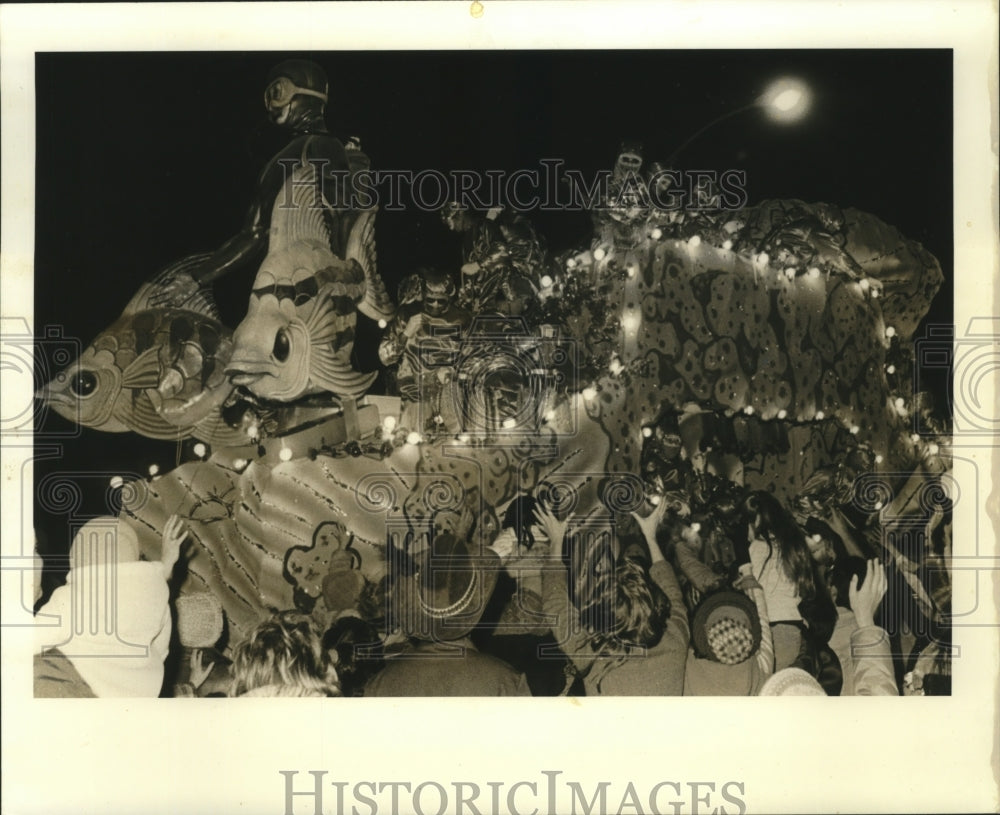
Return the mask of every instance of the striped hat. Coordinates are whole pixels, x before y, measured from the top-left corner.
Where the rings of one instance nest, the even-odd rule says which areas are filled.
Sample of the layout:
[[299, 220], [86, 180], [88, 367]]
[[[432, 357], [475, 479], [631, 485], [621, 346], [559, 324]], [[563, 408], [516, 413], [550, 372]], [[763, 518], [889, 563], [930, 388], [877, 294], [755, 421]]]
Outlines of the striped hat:
[[754, 654], [760, 645], [761, 637], [761, 624], [755, 605], [744, 593], [725, 590], [706, 595], [695, 611], [692, 620], [692, 640], [697, 656], [729, 665], [739, 664]]

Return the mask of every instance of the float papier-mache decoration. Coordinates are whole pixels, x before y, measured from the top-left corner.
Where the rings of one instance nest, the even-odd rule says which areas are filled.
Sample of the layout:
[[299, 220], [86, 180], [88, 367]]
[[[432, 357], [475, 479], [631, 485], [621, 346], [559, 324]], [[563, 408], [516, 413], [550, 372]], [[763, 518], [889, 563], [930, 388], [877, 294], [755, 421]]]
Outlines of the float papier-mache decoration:
[[[194, 543], [181, 593], [211, 592], [222, 602], [235, 642], [274, 608], [324, 613], [324, 582], [347, 567], [379, 587], [391, 570], [413, 562], [444, 531], [490, 546], [511, 503], [525, 493], [540, 493], [598, 530], [633, 523], [630, 513], [664, 501], [683, 503], [702, 524], [723, 523], [743, 490], [766, 490], [792, 508], [820, 558], [833, 531], [851, 554], [895, 562], [907, 591], [907, 629], [941, 627], [950, 602], [946, 563], [951, 514], [945, 500], [923, 494], [948, 469], [944, 442], [911, 435], [910, 415], [922, 406], [912, 393], [912, 335], [944, 279], [936, 258], [873, 215], [829, 204], [775, 199], [734, 211], [720, 208], [718, 191], [706, 187], [685, 207], [662, 208], [648, 194], [656, 182], [637, 153], [624, 151], [604, 199], [593, 203], [591, 244], [550, 256], [524, 213], [479, 218], [475, 271], [464, 269], [460, 285], [428, 275], [403, 281], [394, 305], [377, 272], [374, 210], [345, 213], [336, 224], [300, 168], [290, 177], [272, 214], [268, 250], [254, 281], [245, 319], [233, 330], [220, 323], [208, 290], [185, 276], [201, 257], [181, 261], [143, 285], [114, 324], [41, 394], [56, 411], [95, 430], [199, 441], [197, 459], [127, 486], [121, 514], [147, 557], [158, 557], [163, 525], [176, 512], [186, 519]], [[384, 393], [371, 392], [378, 373], [357, 371], [352, 353], [359, 310], [383, 329]], [[417, 316], [421, 332], [406, 332]]]

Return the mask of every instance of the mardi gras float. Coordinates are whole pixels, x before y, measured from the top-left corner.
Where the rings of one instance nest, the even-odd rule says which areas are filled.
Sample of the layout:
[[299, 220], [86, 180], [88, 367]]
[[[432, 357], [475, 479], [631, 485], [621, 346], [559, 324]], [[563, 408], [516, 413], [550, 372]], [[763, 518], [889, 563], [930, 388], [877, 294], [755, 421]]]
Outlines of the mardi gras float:
[[[267, 254], [254, 279], [246, 316], [234, 331], [222, 324], [207, 289], [188, 274], [205, 256], [184, 259], [142, 285], [116, 321], [40, 393], [56, 412], [93, 429], [165, 439], [197, 438], [197, 459], [123, 487], [121, 516], [148, 557], [157, 557], [163, 526], [173, 513], [185, 518], [194, 541], [182, 593], [212, 592], [222, 603], [235, 639], [275, 607], [322, 613], [336, 587], [380, 586], [389, 572], [421, 557], [433, 535], [448, 532], [488, 547], [518, 496], [542, 491], [553, 504], [604, 531], [620, 528], [645, 502], [677, 501], [707, 524], [723, 527], [728, 497], [742, 489], [765, 489], [793, 507], [819, 550], [835, 534], [853, 555], [883, 554], [895, 563], [909, 592], [902, 622], [932, 640], [948, 609], [949, 504], [940, 477], [948, 471], [944, 437], [912, 436], [909, 418], [922, 404], [912, 393], [912, 335], [943, 281], [936, 258], [870, 213], [780, 199], [734, 210], [720, 208], [716, 191], [705, 189], [685, 206], [661, 206], [647, 193], [671, 182], [631, 153], [622, 153], [606, 197], [593, 205], [593, 235], [589, 244], [551, 257], [523, 214], [483, 218], [460, 285], [432, 272], [403, 281], [393, 305], [377, 271], [373, 209], [332, 222], [305, 163], [288, 178], [271, 215]], [[385, 393], [372, 392], [377, 373], [357, 371], [352, 355], [359, 311], [384, 329]]]

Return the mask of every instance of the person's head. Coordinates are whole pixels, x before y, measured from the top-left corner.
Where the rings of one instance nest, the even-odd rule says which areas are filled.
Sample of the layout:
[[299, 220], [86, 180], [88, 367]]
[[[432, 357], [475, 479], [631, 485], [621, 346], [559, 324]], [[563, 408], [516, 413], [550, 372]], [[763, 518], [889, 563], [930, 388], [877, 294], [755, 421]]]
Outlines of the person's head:
[[[624, 557], [615, 568], [613, 575], [613, 605], [605, 625], [597, 624], [592, 642], [595, 652], [609, 651], [613, 652], [625, 650], [630, 647], [655, 647], [662, 639], [671, 610], [670, 600], [662, 590], [651, 580], [643, 563], [629, 557]], [[594, 598], [598, 601], [594, 605], [599, 605], [602, 598]]]
[[333, 622], [323, 635], [322, 644], [330, 662], [335, 665], [342, 691], [345, 696], [359, 696], [367, 681], [384, 666], [383, 644], [375, 627], [370, 623], [356, 616], [343, 616]]
[[139, 560], [139, 550], [138, 539], [132, 527], [112, 516], [100, 516], [89, 521], [82, 527], [73, 539], [70, 549], [70, 566], [75, 569], [90, 566], [94, 567], [114, 563], [127, 563]]
[[231, 695], [238, 696], [266, 687], [294, 688], [318, 694], [340, 695], [336, 671], [326, 658], [320, 636], [311, 617], [297, 611], [282, 611], [260, 623], [233, 651]]
[[761, 625], [754, 603], [743, 593], [724, 590], [711, 594], [704, 598], [692, 615], [692, 642], [697, 656], [727, 665], [739, 664], [750, 658], [758, 649], [761, 639]]
[[283, 62], [271, 69], [265, 82], [264, 101], [270, 117], [274, 123], [282, 126], [293, 127], [302, 119], [308, 116], [321, 116], [325, 105], [328, 100], [328, 83], [326, 75], [322, 68], [314, 62], [300, 59], [291, 59]]
[[422, 269], [421, 274], [423, 282], [423, 310], [429, 317], [442, 317], [448, 310], [456, 293], [456, 286], [451, 277], [445, 273], [435, 269]]
[[821, 684], [809, 673], [799, 668], [791, 667], [775, 672], [762, 686], [758, 695], [763, 696], [828, 696]]
[[450, 532], [435, 532], [430, 547], [424, 555], [416, 573], [407, 581], [400, 581], [397, 587], [397, 597], [407, 618], [404, 624], [411, 636], [420, 640], [438, 642], [462, 639], [475, 629], [487, 607], [496, 585], [500, 569], [500, 557], [490, 548], [472, 544]]
[[778, 558], [786, 576], [795, 584], [799, 599], [799, 611], [814, 634], [823, 642], [827, 642], [837, 620], [837, 612], [825, 581], [817, 563], [812, 556], [804, 534], [789, 511], [772, 495], [764, 491], [757, 491], [750, 494], [744, 502], [744, 515], [751, 533], [757, 538], [764, 541], [770, 549], [770, 556]]
[[177, 635], [180, 645], [187, 648], [199, 648], [206, 649], [215, 647], [222, 637], [225, 625], [225, 617], [223, 608], [217, 597], [212, 592], [199, 592], [180, 595], [174, 602]]

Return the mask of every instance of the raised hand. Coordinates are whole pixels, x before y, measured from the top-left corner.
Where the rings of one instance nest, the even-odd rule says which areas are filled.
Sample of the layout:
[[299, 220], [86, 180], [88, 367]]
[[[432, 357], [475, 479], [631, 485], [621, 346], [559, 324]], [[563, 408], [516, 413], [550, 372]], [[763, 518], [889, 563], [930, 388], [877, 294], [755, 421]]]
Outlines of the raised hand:
[[647, 543], [655, 543], [656, 539], [656, 532], [664, 517], [668, 509], [668, 502], [661, 500], [658, 504], [654, 505], [652, 512], [648, 515], [644, 517], [639, 515], [637, 511], [633, 511], [631, 514], [636, 521]]
[[887, 581], [885, 567], [875, 559], [868, 560], [866, 577], [862, 586], [858, 589], [858, 575], [852, 576], [849, 588], [849, 602], [859, 627], [874, 625], [874, 615], [887, 589]]
[[170, 516], [163, 528], [163, 533], [161, 553], [161, 560], [166, 577], [169, 579], [180, 554], [181, 545], [187, 536], [187, 528], [183, 520], [175, 514]]
[[189, 682], [197, 690], [207, 679], [213, 670], [215, 663], [212, 662], [205, 666], [204, 661], [204, 653], [201, 648], [192, 650], [190, 661]]
[[568, 525], [569, 519], [560, 520], [541, 502], [537, 502], [533, 513], [536, 523], [541, 527], [549, 541], [549, 552], [551, 557], [557, 558], [561, 556], [562, 545]]

